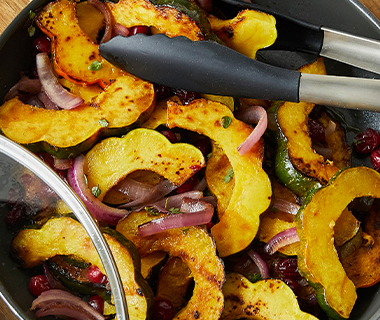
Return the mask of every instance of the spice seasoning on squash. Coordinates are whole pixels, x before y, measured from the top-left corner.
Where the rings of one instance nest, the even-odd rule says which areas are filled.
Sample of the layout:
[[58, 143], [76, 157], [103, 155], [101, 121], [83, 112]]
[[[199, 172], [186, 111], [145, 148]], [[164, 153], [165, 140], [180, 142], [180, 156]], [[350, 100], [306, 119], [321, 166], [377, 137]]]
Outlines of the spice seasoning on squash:
[[[210, 230], [215, 239], [220, 256], [224, 257], [240, 251], [247, 247], [255, 237], [258, 229], [260, 216], [269, 206], [272, 193], [269, 178], [262, 168], [263, 146], [262, 141], [257, 143], [252, 149], [243, 156], [239, 155], [237, 148], [249, 135], [253, 129], [244, 123], [234, 118], [230, 109], [224, 105], [216, 102], [198, 99], [185, 106], [181, 106], [171, 101], [168, 102], [168, 124], [169, 128], [179, 127], [194, 131], [207, 136], [213, 140], [221, 147], [227, 156], [233, 168], [235, 184], [229, 205], [217, 224]], [[223, 128], [219, 120], [226, 116], [230, 117], [232, 121], [228, 128]]]
[[355, 167], [341, 171], [327, 186], [308, 196], [305, 204], [300, 210], [297, 216], [297, 232], [300, 238], [300, 248], [298, 256], [298, 265], [300, 272], [316, 290], [319, 303], [328, 316], [333, 319], [348, 318], [356, 300], [356, 291], [353, 282], [348, 277], [340, 261], [334, 245], [334, 226], [341, 213], [353, 199], [366, 196], [380, 198], [380, 174], [368, 167]]
[[131, 131], [122, 138], [109, 138], [102, 141], [96, 145], [86, 154], [85, 169], [89, 188], [99, 185], [102, 192], [98, 199], [102, 200], [106, 193], [121, 180], [125, 178], [128, 174], [138, 170], [149, 170], [157, 173], [163, 176], [174, 184], [179, 185], [183, 183], [195, 173], [194, 166], [200, 169], [205, 166], [205, 160], [200, 150], [192, 145], [184, 143], [171, 144], [167, 138], [157, 131], [149, 129], [139, 128]]

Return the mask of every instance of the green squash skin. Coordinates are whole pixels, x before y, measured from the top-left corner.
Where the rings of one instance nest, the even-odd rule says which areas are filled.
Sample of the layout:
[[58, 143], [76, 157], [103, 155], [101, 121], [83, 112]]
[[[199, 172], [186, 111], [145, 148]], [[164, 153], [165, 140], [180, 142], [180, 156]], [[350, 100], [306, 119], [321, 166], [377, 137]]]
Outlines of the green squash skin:
[[287, 145], [288, 141], [281, 129], [277, 120], [277, 111], [283, 102], [275, 102], [272, 107], [268, 110], [268, 114], [273, 114], [275, 118], [276, 128], [268, 129], [270, 138], [276, 143], [276, 150], [274, 167], [275, 173], [280, 183], [287, 187], [299, 196], [306, 197], [311, 190], [318, 189], [322, 186], [319, 182], [302, 174], [302, 173], [295, 168], [290, 159]]
[[125, 127], [119, 128], [102, 128], [96, 133], [82, 142], [74, 146], [64, 148], [54, 146], [45, 141], [39, 141], [35, 143], [27, 144], [23, 144], [23, 146], [33, 153], [46, 152], [55, 157], [61, 159], [73, 159], [81, 154], [86, 152], [92, 148], [96, 143], [102, 139], [107, 138], [113, 136], [120, 137], [126, 134], [140, 125], [140, 119], [138, 121], [132, 124]]
[[142, 289], [140, 294], [145, 296], [147, 303], [147, 314], [146, 319], [148, 320], [152, 318], [153, 316], [154, 294], [152, 289], [148, 283], [141, 274], [141, 257], [139, 252], [136, 246], [122, 234], [116, 230], [107, 227], [103, 229], [102, 228], [102, 232], [109, 235], [113, 237], [123, 245], [130, 253], [134, 264], [135, 272], [135, 280]]
[[[314, 289], [316, 293], [318, 303], [322, 310], [325, 312], [329, 319], [334, 320], [342, 320], [347, 319], [340, 316], [328, 303], [325, 298], [325, 290], [323, 286], [319, 284], [311, 282], [309, 278], [308, 274], [304, 272], [299, 267], [299, 272], [301, 276], [305, 278]], [[301, 225], [303, 212], [304, 209], [309, 203], [315, 194], [320, 190], [329, 186], [344, 169], [341, 169], [331, 178], [327, 185], [319, 187], [320, 188], [316, 187], [309, 192], [306, 197], [304, 204], [300, 208], [296, 216], [295, 220], [297, 227]]]
[[223, 43], [216, 35], [212, 30], [209, 22], [203, 10], [196, 5], [187, 0], [148, 0], [155, 6], [167, 6], [172, 7], [188, 16], [193, 20], [194, 20], [197, 25], [200, 29], [207, 40], [214, 41], [218, 43], [223, 44]]
[[55, 275], [62, 283], [64, 286], [74, 293], [77, 293], [87, 295], [98, 295], [102, 297], [106, 301], [111, 304], [111, 291], [107, 290], [104, 285], [88, 282], [83, 282], [78, 280], [74, 278], [69, 277], [65, 274], [63, 270], [61, 270], [57, 264], [49, 260], [46, 263], [51, 273]]

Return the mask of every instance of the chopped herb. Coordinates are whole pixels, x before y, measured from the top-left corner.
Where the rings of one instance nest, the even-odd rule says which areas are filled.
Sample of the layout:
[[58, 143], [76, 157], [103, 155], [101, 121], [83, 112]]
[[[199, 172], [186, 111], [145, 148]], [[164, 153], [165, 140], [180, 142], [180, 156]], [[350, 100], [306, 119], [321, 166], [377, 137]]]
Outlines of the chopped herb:
[[262, 278], [260, 274], [255, 274], [249, 273], [247, 276], [247, 278], [250, 282], [254, 283], [258, 281], [262, 280]]
[[277, 214], [279, 211], [279, 209], [275, 207], [272, 207], [272, 212]]
[[212, 157], [212, 153], [211, 151], [208, 155], [207, 153], [207, 159], [210, 159]]
[[29, 12], [29, 16], [28, 16], [30, 20], [33, 20], [35, 18], [36, 14], [36, 13], [31, 10]]
[[101, 192], [100, 187], [99, 189], [99, 184], [98, 186], [94, 186], [91, 190], [92, 193], [96, 198], [100, 196]]
[[233, 168], [230, 168], [227, 173], [223, 179], [225, 183], [227, 183], [231, 181], [234, 176], [234, 173]]
[[34, 36], [36, 28], [35, 30], [35, 26], [34, 28], [33, 24], [29, 26], [28, 29], [29, 36], [32, 37]]
[[182, 231], [185, 235], [189, 229], [189, 227], [182, 229]]
[[105, 119], [102, 119], [98, 120], [99, 124], [103, 127], [108, 127], [109, 124], [107, 120]]
[[159, 212], [153, 210], [155, 209], [152, 207], [146, 207], [144, 208], [146, 212], [150, 215], [157, 216], [159, 215]]
[[180, 208], [173, 208], [175, 207], [169, 209], [169, 211], [173, 214], [178, 214], [182, 213], [180, 210]]
[[89, 70], [94, 71], [99, 71], [101, 69], [102, 65], [102, 63], [98, 61], [94, 61], [94, 63], [93, 61], [89, 67]]
[[225, 129], [229, 127], [232, 121], [231, 117], [227, 116], [223, 116], [221, 120], [223, 128], [225, 128]]

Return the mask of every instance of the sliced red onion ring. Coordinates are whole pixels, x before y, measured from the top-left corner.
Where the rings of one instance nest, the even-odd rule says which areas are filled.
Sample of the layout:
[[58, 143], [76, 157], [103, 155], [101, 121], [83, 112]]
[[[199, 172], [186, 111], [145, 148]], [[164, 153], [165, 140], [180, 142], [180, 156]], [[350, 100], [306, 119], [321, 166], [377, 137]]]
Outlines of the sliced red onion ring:
[[115, 23], [114, 27], [113, 25], [112, 36], [116, 36], [118, 35], [126, 37], [129, 35], [129, 28], [128, 28], [123, 25], [119, 23]]
[[41, 91], [41, 83], [39, 79], [31, 79], [24, 75], [20, 79], [8, 92], [5, 97], [4, 100], [5, 101], [9, 100], [17, 96], [28, 94], [26, 95], [34, 95]]
[[94, 218], [100, 221], [111, 224], [116, 225], [119, 220], [129, 213], [127, 210], [118, 209], [110, 207], [106, 205], [99, 200], [92, 194], [87, 185], [85, 181], [83, 167], [85, 159], [83, 155], [79, 155], [74, 161], [72, 168], [69, 169], [68, 174], [68, 179], [69, 185], [73, 188], [74, 192], [78, 195]]
[[283, 199], [275, 198], [273, 204], [273, 208], [274, 208], [280, 211], [288, 213], [292, 215], [296, 215], [298, 212], [300, 208], [300, 206], [291, 202], [287, 201]]
[[334, 121], [330, 120], [325, 130], [325, 137], [327, 138], [333, 134], [335, 132], [336, 128], [336, 123]]
[[127, 177], [120, 182], [119, 182], [117, 187], [117, 191], [126, 195], [131, 199], [133, 200], [141, 198], [148, 197], [151, 193], [154, 186], [153, 186], [149, 184], [140, 182], [135, 180], [128, 177]]
[[34, 106], [38, 108], [45, 108], [45, 106], [43, 102], [36, 96], [38, 95], [33, 95], [25, 100], [24, 103]]
[[46, 264], [47, 263], [43, 263], [43, 268], [44, 274], [50, 286], [50, 288], [55, 289], [64, 289], [64, 287], [62, 283], [53, 276]]
[[333, 155], [332, 149], [319, 146], [320, 145], [313, 144], [312, 146], [313, 148], [316, 152], [324, 157], [324, 159], [328, 159], [331, 160], [332, 158], [332, 153]]
[[247, 252], [247, 253], [251, 259], [252, 259], [259, 269], [260, 273], [262, 279], [266, 279], [270, 277], [269, 269], [267, 264], [260, 255], [260, 254], [255, 251], [255, 250], [252, 249]]
[[203, 192], [206, 188], [207, 186], [206, 178], [204, 178], [206, 177], [202, 178], [194, 188], [193, 190], [198, 190]]
[[71, 168], [73, 164], [73, 159], [61, 159], [54, 157], [53, 156], [54, 162], [54, 167], [59, 170], [66, 170]]
[[62, 86], [54, 75], [49, 57], [46, 53], [38, 53], [36, 56], [37, 70], [40, 81], [43, 89], [52, 101], [60, 108], [69, 110], [77, 107], [83, 104], [84, 100], [80, 97], [71, 93], [64, 88]]
[[85, 320], [105, 320], [104, 316], [97, 311], [86, 302], [78, 297], [66, 291], [58, 289], [52, 289], [43, 292], [33, 301], [32, 305], [31, 310], [35, 310], [38, 309], [35, 314], [37, 318], [38, 318], [50, 315], [59, 316], [66, 316], [70, 318]]
[[264, 247], [264, 251], [270, 255], [272, 255], [276, 252], [281, 248], [287, 245], [300, 241], [299, 237], [296, 230], [296, 227], [293, 227], [280, 232], [273, 237], [266, 243]]
[[45, 110], [46, 109], [53, 110], [59, 110], [59, 108], [49, 97], [44, 91], [45, 90], [40, 90], [42, 91], [37, 94], [38, 99], [41, 100], [44, 105]]
[[258, 142], [264, 133], [267, 127], [268, 122], [266, 110], [260, 106], [251, 106], [247, 108], [237, 112], [235, 116], [240, 120], [246, 123], [251, 124], [257, 124], [253, 131], [243, 143], [238, 147], [238, 151], [241, 156], [245, 154], [252, 149], [254, 145]]
[[105, 25], [106, 25], [105, 29], [104, 34], [100, 42], [101, 44], [110, 40], [112, 36], [112, 28], [113, 30], [112, 23], [112, 14], [108, 6], [104, 3], [99, 0], [88, 0], [88, 4], [93, 6], [103, 14], [105, 21]]
[[135, 209], [140, 207], [142, 206], [146, 206], [151, 203], [153, 203], [164, 198], [164, 196], [168, 194], [177, 188], [177, 187], [168, 180], [164, 180], [155, 186], [154, 186], [149, 193], [131, 202], [119, 206], [119, 208]]
[[[190, 199], [186, 201], [183, 209], [189, 210], [189, 212], [170, 215], [156, 219], [141, 225], [138, 227], [138, 231], [141, 236], [147, 236], [162, 232], [170, 229], [179, 228], [183, 228], [193, 226], [206, 224], [211, 221], [214, 211], [214, 207], [208, 203], [204, 203], [200, 204], [201, 201], [197, 200]], [[195, 211], [190, 207], [195, 207], [202, 210], [198, 211]], [[192, 201], [195, 201], [196, 203], [191, 204]], [[181, 208], [182, 211], [182, 205]]]

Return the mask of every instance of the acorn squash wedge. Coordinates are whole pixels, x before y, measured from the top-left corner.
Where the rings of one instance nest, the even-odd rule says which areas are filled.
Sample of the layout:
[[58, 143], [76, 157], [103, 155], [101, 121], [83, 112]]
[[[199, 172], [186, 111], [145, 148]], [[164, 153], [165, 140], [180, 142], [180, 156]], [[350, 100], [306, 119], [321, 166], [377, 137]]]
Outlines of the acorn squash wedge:
[[172, 257], [162, 269], [159, 275], [157, 285], [157, 293], [155, 297], [155, 301], [162, 300], [170, 301], [173, 307], [175, 313], [186, 304], [186, 292], [189, 286], [193, 279], [191, 270], [189, 268], [179, 257]]
[[[25, 268], [29, 268], [39, 265], [51, 257], [58, 255], [67, 255], [76, 257], [85, 262], [97, 266], [104, 274], [105, 271], [99, 256], [92, 242], [87, 233], [80, 223], [74, 219], [63, 217], [65, 218], [56, 218], [48, 220], [40, 229], [24, 229], [16, 236], [11, 245], [11, 253]], [[126, 297], [130, 319], [139, 319], [144, 320], [150, 316], [153, 296], [150, 288], [140, 274], [140, 258], [139, 253], [134, 245], [114, 230], [109, 230], [111, 235], [104, 233], [105, 238], [109, 246], [114, 258], [119, 271]], [[118, 239], [122, 239], [121, 243]]]
[[155, 103], [155, 96], [152, 84], [130, 76], [124, 76], [119, 78], [109, 86], [94, 100], [92, 105], [85, 103], [73, 110], [50, 110], [27, 105], [15, 98], [4, 103], [0, 108], [0, 129], [8, 138], [25, 146], [35, 152], [45, 151], [59, 158], [73, 158], [91, 148], [100, 138], [112, 135], [122, 135], [145, 120], [146, 116], [150, 114]]
[[[315, 178], [323, 184], [326, 184], [330, 179], [339, 169], [334, 165], [332, 161], [326, 160], [312, 148], [312, 142], [308, 132], [308, 116], [314, 107], [314, 104], [301, 102], [299, 103], [285, 102], [278, 108], [276, 118], [283, 134], [287, 140], [287, 146], [290, 160], [297, 170], [308, 177]], [[303, 67], [299, 70], [305, 73], [322, 74], [326, 74], [325, 66], [322, 58], [320, 58], [314, 63]]]
[[84, 170], [87, 177], [89, 189], [97, 185], [102, 192], [97, 199], [102, 200], [107, 192], [115, 185], [129, 174], [138, 170], [149, 170], [158, 173], [176, 185], [182, 184], [196, 172], [205, 166], [205, 160], [200, 150], [192, 145], [184, 143], [171, 144], [165, 136], [154, 130], [142, 128], [138, 128], [131, 131], [122, 138], [109, 138], [102, 141], [96, 145], [86, 154], [85, 159]]
[[135, 244], [142, 256], [149, 254], [156, 251], [163, 251], [168, 252], [170, 256], [179, 257], [185, 262], [191, 271], [195, 284], [192, 296], [185, 307], [180, 310], [175, 316], [177, 320], [182, 319], [186, 320], [191, 319], [219, 319], [223, 308], [223, 300], [222, 287], [225, 277], [223, 263], [216, 254], [215, 244], [212, 238], [203, 228], [197, 227], [191, 227], [184, 229], [180, 228], [167, 230], [151, 236], [141, 237], [138, 232], [138, 226], [147, 222], [164, 216], [164, 213], [154, 217], [144, 210], [140, 212], [133, 212], [118, 222], [116, 229], [118, 231]]
[[[51, 39], [52, 55], [55, 71], [60, 75], [74, 82], [82, 84], [91, 84], [98, 83], [103, 87], [118, 77], [127, 73], [117, 68], [104, 59], [99, 53], [98, 44], [94, 42], [84, 33], [80, 27], [76, 13], [76, 2], [68, 0], [57, 0], [46, 5], [40, 13], [36, 17], [36, 22], [40, 29]], [[98, 61], [102, 67], [98, 70], [92, 70], [91, 63]]]
[[229, 47], [255, 60], [257, 50], [262, 49], [271, 45], [274, 43], [277, 37], [276, 21], [273, 16], [262, 12], [251, 10], [243, 10], [237, 14], [237, 16], [229, 20], [222, 20], [212, 15], [208, 16], [212, 29], [219, 38]]
[[121, 24], [129, 28], [135, 26], [142, 25], [152, 27], [160, 33], [163, 33], [170, 37], [179, 36], [184, 36], [194, 41], [199, 40], [211, 40], [221, 42], [219, 38], [213, 33], [204, 11], [191, 1], [187, 0], [135, 0], [131, 1], [127, 0], [120, 0], [116, 3], [107, 3], [116, 22]]
[[[220, 103], [202, 99], [197, 99], [183, 107], [173, 102], [168, 101], [168, 126], [184, 128], [207, 136], [213, 140], [226, 154], [234, 172], [235, 184], [229, 205], [216, 225], [212, 227], [211, 232], [215, 239], [220, 256], [224, 257], [240, 251], [247, 247], [255, 237], [258, 230], [260, 214], [264, 212], [269, 206], [272, 194], [270, 180], [262, 168], [263, 150], [263, 141], [258, 142], [250, 151], [243, 156], [239, 155], [237, 148], [249, 135], [253, 129], [249, 126], [235, 118], [229, 108]], [[223, 118], [230, 118], [231, 124], [226, 128], [222, 126]]]
[[300, 238], [300, 249], [298, 255], [298, 266], [300, 272], [316, 290], [318, 302], [331, 319], [348, 318], [355, 303], [357, 297], [354, 283], [348, 277], [339, 259], [337, 251], [334, 245], [334, 225], [344, 209], [354, 198], [367, 196], [376, 198], [380, 198], [380, 174], [374, 170], [366, 167], [356, 167], [341, 171], [328, 185], [309, 195], [304, 205], [300, 210], [297, 216], [297, 232]]
[[280, 280], [274, 279], [263, 280], [253, 283], [241, 275], [236, 273], [231, 273], [226, 275], [226, 281], [223, 286], [223, 292], [225, 299], [225, 307], [220, 320], [248, 319], [263, 320], [269, 319], [294, 320], [316, 320], [317, 318], [300, 310], [297, 299], [292, 290], [285, 283]]
[[371, 286], [379, 282], [380, 280], [379, 255], [380, 257], [380, 231], [378, 227], [380, 222], [380, 202], [376, 199], [370, 211], [365, 218], [364, 225], [364, 232], [370, 235], [374, 240], [371, 245], [361, 245], [362, 241], [362, 236], [360, 237], [357, 249], [350, 255], [343, 258], [342, 264], [348, 276], [353, 282], [356, 288], [363, 288]]

